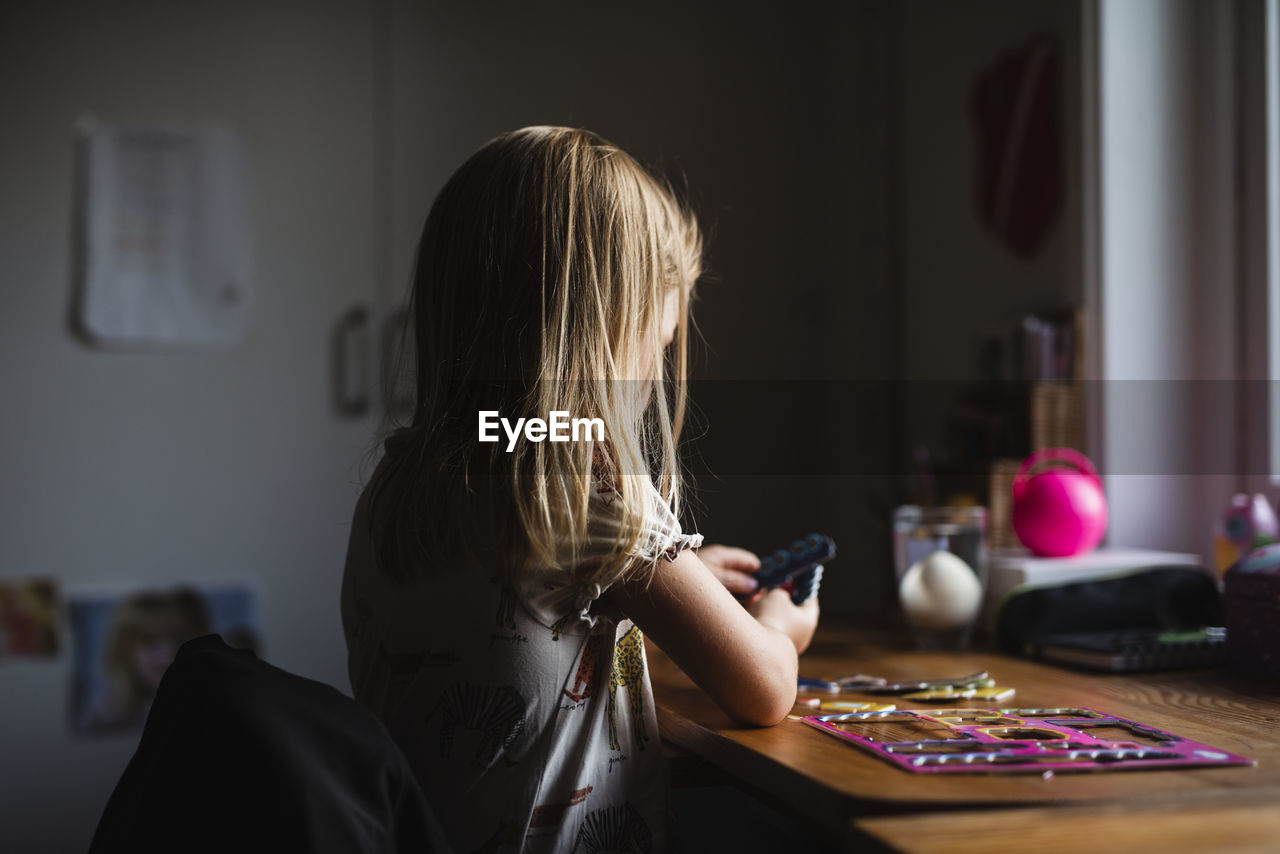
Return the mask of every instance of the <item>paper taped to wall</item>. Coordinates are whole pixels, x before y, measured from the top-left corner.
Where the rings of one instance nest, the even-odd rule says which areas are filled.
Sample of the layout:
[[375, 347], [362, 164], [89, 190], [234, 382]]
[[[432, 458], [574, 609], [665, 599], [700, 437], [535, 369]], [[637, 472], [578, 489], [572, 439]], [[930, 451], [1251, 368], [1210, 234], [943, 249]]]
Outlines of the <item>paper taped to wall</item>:
[[126, 127], [85, 122], [81, 129], [82, 168], [80, 286], [76, 317], [80, 332], [95, 346], [129, 349], [181, 346], [227, 346], [236, 343], [243, 333], [251, 296], [251, 258], [242, 151], [237, 134], [225, 128]]

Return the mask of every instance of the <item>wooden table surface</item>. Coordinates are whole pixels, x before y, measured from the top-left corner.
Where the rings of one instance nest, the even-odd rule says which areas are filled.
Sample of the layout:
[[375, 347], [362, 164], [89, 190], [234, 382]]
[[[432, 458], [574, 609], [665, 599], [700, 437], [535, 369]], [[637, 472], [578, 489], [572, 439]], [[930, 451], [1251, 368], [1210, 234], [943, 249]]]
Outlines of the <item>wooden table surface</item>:
[[[764, 794], [834, 836], [847, 838], [851, 821], [865, 817], [1017, 806], [1124, 803], [1136, 808], [1155, 808], [1174, 799], [1210, 804], [1231, 800], [1280, 802], [1280, 684], [1214, 669], [1137, 675], [1088, 674], [987, 652], [925, 653], [850, 630], [823, 629], [801, 661], [801, 675], [830, 678], [862, 672], [895, 680], [956, 677], [986, 669], [1000, 685], [1016, 688], [1016, 696], [997, 705], [1006, 708], [1085, 707], [1152, 726], [1257, 760], [1255, 767], [1079, 772], [1058, 771], [1048, 780], [1036, 774], [923, 775], [910, 773], [800, 722], [788, 720], [770, 729], [738, 727], [667, 658], [651, 647], [650, 663], [662, 737], [673, 746], [711, 764], [731, 779]], [[899, 708], [929, 708], [928, 703], [852, 693], [839, 699], [896, 702]], [[991, 703], [963, 700], [935, 708], [991, 708]], [[795, 714], [813, 713], [798, 706]]]

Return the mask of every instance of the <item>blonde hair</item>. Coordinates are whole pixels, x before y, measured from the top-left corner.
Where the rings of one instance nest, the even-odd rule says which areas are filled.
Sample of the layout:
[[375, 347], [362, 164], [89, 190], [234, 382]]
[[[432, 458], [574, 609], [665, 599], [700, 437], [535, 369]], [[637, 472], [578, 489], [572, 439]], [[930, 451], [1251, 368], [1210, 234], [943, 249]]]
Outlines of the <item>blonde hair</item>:
[[[559, 127], [528, 127], [490, 140], [456, 171], [433, 202], [419, 245], [409, 313], [416, 356], [416, 401], [411, 424], [393, 437], [368, 489], [369, 527], [377, 564], [387, 577], [401, 582], [463, 558], [509, 572], [530, 564], [554, 565], [559, 555], [581, 553], [586, 544], [591, 489], [611, 487], [621, 525], [600, 573], [639, 570], [628, 565], [651, 511], [649, 481], [678, 514], [681, 486], [676, 444], [684, 417], [689, 299], [701, 269], [701, 237], [694, 218], [669, 187], [614, 145], [586, 131]], [[497, 410], [505, 417], [548, 417], [553, 410], [604, 421], [605, 442], [518, 442], [515, 448], [477, 442], [477, 423], [480, 410]], [[674, 340], [664, 358], [660, 334], [664, 302], [672, 288], [680, 303]]]

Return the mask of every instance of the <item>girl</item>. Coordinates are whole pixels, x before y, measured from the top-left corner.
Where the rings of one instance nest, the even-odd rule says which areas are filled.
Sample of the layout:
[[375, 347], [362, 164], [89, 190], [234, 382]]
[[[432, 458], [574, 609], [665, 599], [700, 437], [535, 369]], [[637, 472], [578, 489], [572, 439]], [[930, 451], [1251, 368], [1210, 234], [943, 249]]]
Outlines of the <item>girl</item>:
[[[689, 302], [700, 268], [701, 239], [694, 219], [666, 186], [613, 145], [580, 129], [531, 127], [496, 138], [481, 148], [448, 181], [431, 208], [419, 246], [412, 293], [417, 395], [412, 424], [387, 439], [384, 456], [357, 505], [341, 596], [354, 696], [379, 713], [413, 765], [456, 850], [664, 850], [666, 783], [642, 640], [646, 634], [735, 719], [749, 725], [773, 725], [787, 715], [795, 699], [798, 654], [807, 646], [817, 622], [817, 601], [798, 607], [780, 590], [741, 606], [725, 587], [750, 590], [757, 559], [743, 550], [707, 547], [678, 523], [680, 486], [675, 447], [683, 415]], [[481, 442], [481, 419], [553, 418], [554, 411], [601, 423], [563, 442], [537, 428]]]

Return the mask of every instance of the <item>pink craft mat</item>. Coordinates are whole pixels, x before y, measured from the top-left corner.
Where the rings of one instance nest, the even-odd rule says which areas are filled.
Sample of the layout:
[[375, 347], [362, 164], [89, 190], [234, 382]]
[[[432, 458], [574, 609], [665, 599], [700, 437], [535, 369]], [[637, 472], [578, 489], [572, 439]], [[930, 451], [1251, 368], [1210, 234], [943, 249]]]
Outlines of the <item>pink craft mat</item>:
[[805, 716], [804, 722], [872, 753], [908, 771], [919, 773], [974, 773], [1100, 771], [1209, 766], [1254, 765], [1255, 761], [1142, 724], [1084, 708], [1052, 708], [1048, 709], [923, 709]]

